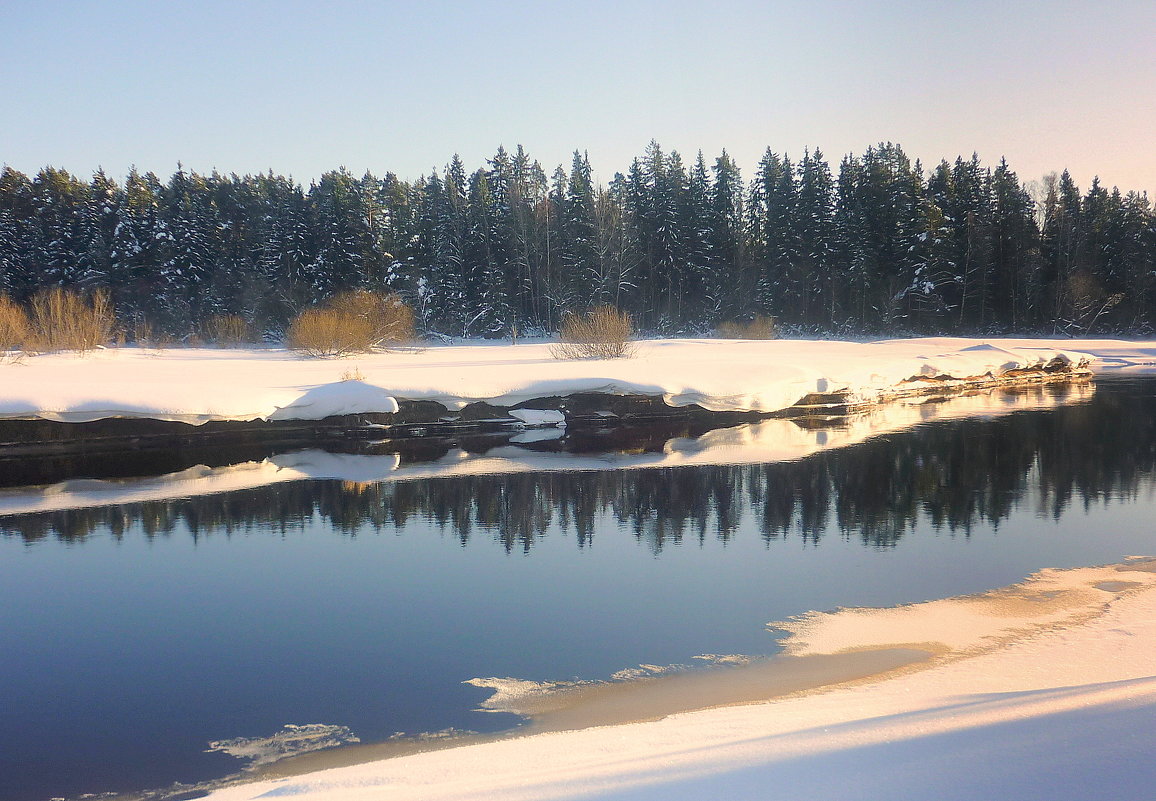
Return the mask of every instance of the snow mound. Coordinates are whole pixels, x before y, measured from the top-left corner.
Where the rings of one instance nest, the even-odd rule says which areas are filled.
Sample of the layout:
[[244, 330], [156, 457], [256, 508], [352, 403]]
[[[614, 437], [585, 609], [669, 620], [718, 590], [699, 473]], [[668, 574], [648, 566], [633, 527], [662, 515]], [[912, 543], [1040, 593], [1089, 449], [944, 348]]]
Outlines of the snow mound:
[[399, 408], [396, 400], [382, 388], [356, 380], [345, 380], [338, 383], [319, 386], [309, 390], [288, 405], [278, 408], [266, 418], [272, 420], [298, 419], [317, 420], [333, 416], [375, 412], [394, 413]]

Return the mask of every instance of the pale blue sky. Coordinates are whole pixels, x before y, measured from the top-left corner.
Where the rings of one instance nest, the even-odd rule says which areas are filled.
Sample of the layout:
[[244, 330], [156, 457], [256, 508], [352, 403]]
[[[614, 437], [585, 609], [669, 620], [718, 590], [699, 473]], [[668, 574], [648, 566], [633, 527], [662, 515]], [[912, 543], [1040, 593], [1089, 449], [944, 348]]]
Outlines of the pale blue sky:
[[48, 163], [87, 177], [98, 165], [119, 179], [132, 164], [168, 177], [178, 160], [198, 171], [286, 173], [305, 183], [336, 166], [414, 178], [458, 154], [474, 169], [501, 144], [511, 149], [520, 143], [550, 171], [576, 148], [586, 149], [601, 179], [627, 167], [652, 138], [690, 159], [701, 148], [711, 160], [725, 146], [749, 176], [765, 146], [796, 156], [817, 144], [832, 162], [881, 140], [895, 141], [928, 164], [975, 151], [991, 166], [1004, 154], [1024, 181], [1067, 167], [1084, 188], [1097, 173], [1106, 184], [1156, 193], [1156, 2], [1149, 0], [950, 2], [943, 0], [862, 2], [718, 0], [714, 2], [361, 2], [0, 0], [0, 161], [30, 174]]

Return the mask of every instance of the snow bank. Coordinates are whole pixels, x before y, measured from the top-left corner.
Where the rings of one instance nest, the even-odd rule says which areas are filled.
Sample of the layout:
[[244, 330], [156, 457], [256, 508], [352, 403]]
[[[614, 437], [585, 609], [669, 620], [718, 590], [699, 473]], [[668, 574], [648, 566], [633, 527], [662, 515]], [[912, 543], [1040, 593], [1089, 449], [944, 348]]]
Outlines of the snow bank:
[[[1017, 411], [1048, 409], [1089, 400], [1096, 389], [1088, 382], [1047, 388], [1036, 386], [1007, 391], [997, 390], [933, 401], [922, 398], [903, 399], [845, 419], [839, 427], [809, 429], [788, 420], [774, 419], [713, 430], [694, 438], [670, 438], [661, 452], [611, 452], [587, 454], [533, 450], [522, 446], [564, 435], [563, 428], [528, 430], [512, 437], [507, 445], [497, 446], [482, 453], [453, 449], [440, 459], [403, 465], [397, 454], [368, 455], [332, 453], [317, 449], [305, 449], [222, 467], [195, 466], [175, 473], [145, 478], [101, 480], [72, 480], [41, 487], [0, 489], [0, 516], [153, 501], [253, 489], [289, 481], [331, 479], [353, 482], [400, 481], [461, 476], [561, 471], [584, 471], [768, 463], [796, 460], [824, 450], [854, 445], [874, 436], [901, 431], [927, 422], [968, 417], [994, 417]], [[559, 425], [562, 416], [557, 412], [527, 412], [526, 425]]]
[[[877, 611], [887, 624], [856, 632], [865, 610], [842, 610], [809, 617], [795, 644], [809, 652], [929, 640], [942, 644], [941, 654], [926, 668], [909, 667], [898, 675], [765, 703], [678, 714], [656, 721], [491, 742], [219, 789], [208, 796], [211, 801], [240, 801], [284, 797], [308, 801], [496, 799], [725, 799], [808, 798], [1066, 799], [1151, 797], [1156, 765], [1150, 757], [1156, 744], [1156, 560], [1135, 560], [1121, 565], [1042, 573], [1013, 588], [985, 595]], [[970, 633], [959, 637], [952, 628], [962, 615]]]
[[[280, 349], [109, 349], [87, 355], [53, 354], [0, 364], [0, 417], [82, 422], [112, 417], [143, 417], [197, 424], [212, 420], [318, 419], [332, 415], [395, 411], [397, 399], [437, 401], [454, 410], [479, 400], [507, 407], [539, 397], [591, 392], [661, 397], [672, 406], [696, 404], [715, 411], [773, 411], [789, 407], [809, 393], [849, 391], [866, 400], [910, 379], [966, 378], [1042, 366], [1057, 359], [1079, 365], [1089, 362], [1081, 341], [918, 339], [868, 343], [792, 340], [756, 341], [689, 339], [643, 341], [631, 359], [559, 361], [550, 355], [548, 344], [505, 345], [473, 344], [374, 354], [343, 360], [313, 359]], [[1156, 364], [1156, 343], [1100, 343], [1108, 366]], [[342, 380], [352, 372], [360, 380]]]

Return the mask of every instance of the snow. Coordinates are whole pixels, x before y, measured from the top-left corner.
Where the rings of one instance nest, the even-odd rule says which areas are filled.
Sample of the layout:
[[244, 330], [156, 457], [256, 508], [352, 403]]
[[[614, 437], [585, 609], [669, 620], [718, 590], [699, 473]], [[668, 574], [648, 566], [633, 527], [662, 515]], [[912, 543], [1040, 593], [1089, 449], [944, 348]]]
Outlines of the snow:
[[1019, 585], [980, 595], [883, 610], [838, 610], [779, 625], [796, 626], [792, 643], [798, 653], [828, 653], [928, 641], [938, 647], [937, 657], [887, 676], [760, 703], [672, 715], [661, 720], [501, 740], [223, 788], [208, 795], [209, 801], [233, 801], [285, 797], [308, 801], [357, 801], [387, 797], [393, 801], [573, 799], [668, 800], [723, 798], [733, 801], [773, 798], [874, 799], [880, 798], [1023, 799], [1151, 798], [1156, 765], [1150, 758], [1156, 743], [1156, 559], [1100, 567], [1043, 571]]
[[[484, 799], [725, 799], [803, 798], [1071, 799], [1151, 797], [1156, 779], [1156, 563], [1138, 560], [1118, 566], [1042, 572], [1015, 587], [977, 596], [883, 610], [851, 609], [811, 614], [770, 625], [787, 632], [787, 652], [801, 656], [915, 646], [935, 654], [930, 661], [888, 676], [770, 701], [668, 716], [660, 720], [495, 741], [217, 789], [211, 801], [290, 797], [304, 801]], [[674, 405], [697, 403], [715, 410], [775, 410], [792, 404], [808, 393], [846, 390], [863, 399], [878, 397], [904, 380], [1000, 374], [1061, 359], [1104, 373], [1156, 373], [1156, 341], [927, 338], [869, 343], [798, 341], [661, 340], [642, 342], [632, 360], [554, 361], [545, 344], [446, 346], [338, 361], [306, 359], [282, 350], [107, 350], [84, 357], [63, 353], [0, 364], [0, 415], [77, 421], [121, 416], [204, 422], [208, 420], [295, 419], [395, 410], [397, 399], [433, 399], [455, 409], [478, 399], [508, 406], [537, 397], [591, 391], [657, 395]], [[196, 468], [156, 479], [121, 482], [69, 482], [40, 490], [0, 493], [0, 514], [221, 491], [317, 476], [376, 482], [475, 472], [664, 466], [790, 459], [944, 416], [999, 413], [1083, 400], [1095, 387], [1078, 385], [1052, 392], [988, 393], [944, 403], [896, 402], [850, 420], [842, 428], [814, 432], [777, 419], [668, 442], [662, 453], [579, 457], [502, 446], [476, 456], [455, 450], [437, 462], [402, 466], [394, 456], [353, 456], [304, 451], [224, 468]], [[557, 419], [528, 415], [525, 425], [557, 424]], [[287, 727], [280, 741], [313, 727]], [[221, 746], [254, 750], [256, 743], [229, 742]]]
[[332, 415], [395, 411], [398, 399], [439, 401], [454, 411], [476, 400], [510, 407], [540, 397], [588, 392], [658, 396], [673, 406], [696, 404], [715, 411], [774, 411], [788, 407], [809, 393], [848, 391], [857, 399], [870, 400], [907, 379], [1000, 375], [1010, 369], [1042, 366], [1057, 358], [1080, 365], [1097, 355], [1094, 365], [1106, 369], [1156, 368], [1156, 342], [913, 339], [868, 343], [796, 340], [752, 341], [687, 339], [640, 341], [633, 359], [561, 361], [550, 356], [548, 343], [435, 346], [335, 360], [308, 358], [283, 349], [107, 349], [86, 355], [63, 353], [0, 361], [0, 417], [82, 422], [111, 417], [143, 417], [197, 424], [212, 420], [253, 420], [318, 419]]
[[556, 410], [544, 410], [519, 409], [510, 411], [510, 416], [518, 420], [528, 427], [537, 427], [556, 426], [560, 424], [564, 424], [565, 418], [561, 412]]
[[[462, 476], [561, 471], [590, 471], [740, 464], [760, 464], [796, 460], [824, 450], [852, 445], [875, 436], [901, 431], [927, 422], [968, 417], [995, 417], [1018, 411], [1047, 409], [1088, 400], [1096, 390], [1091, 382], [1060, 386], [1032, 386], [1008, 392], [995, 390], [941, 400], [910, 398], [885, 404], [842, 421], [838, 427], [815, 429], [800, 426], [789, 420], [775, 419], [711, 430], [697, 437], [671, 437], [661, 451], [579, 454], [518, 448], [559, 438], [566, 432], [560, 428], [536, 428], [514, 435], [507, 443], [479, 452], [452, 449], [440, 459], [403, 465], [396, 454], [345, 454], [309, 449], [277, 454], [266, 459], [219, 467], [196, 466], [174, 473], [154, 477], [107, 480], [72, 480], [46, 486], [0, 489], [0, 516], [153, 501], [252, 489], [289, 481], [332, 479], [353, 482], [389, 482]], [[542, 425], [558, 425], [560, 413], [513, 410]]]

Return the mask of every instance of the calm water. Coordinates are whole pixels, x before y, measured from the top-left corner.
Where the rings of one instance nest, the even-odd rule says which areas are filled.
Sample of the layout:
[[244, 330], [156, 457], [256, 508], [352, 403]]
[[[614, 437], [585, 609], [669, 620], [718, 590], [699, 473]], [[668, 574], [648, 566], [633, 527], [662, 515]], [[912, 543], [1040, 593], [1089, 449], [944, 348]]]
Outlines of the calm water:
[[[786, 462], [572, 472], [529, 469], [537, 465], [589, 464], [592, 457], [558, 454], [559, 443], [537, 444], [518, 474], [451, 475], [483, 453], [433, 447], [426, 466], [406, 458], [386, 481], [297, 480], [191, 497], [163, 498], [163, 488], [127, 504], [84, 508], [85, 484], [57, 487], [52, 511], [20, 512], [21, 490], [8, 488], [0, 530], [0, 800], [21, 801], [203, 781], [237, 771], [244, 761], [206, 748], [212, 740], [268, 737], [289, 723], [343, 726], [364, 742], [449, 729], [490, 731], [515, 725], [513, 717], [473, 711], [489, 691], [461, 683], [473, 677], [598, 680], [639, 664], [682, 664], [703, 653], [773, 654], [777, 645], [764, 624], [810, 610], [847, 605], [892, 605], [982, 590], [1015, 582], [1036, 569], [1117, 561], [1127, 554], [1155, 553], [1156, 380], [1103, 382], [1080, 402], [1048, 410], [930, 423]], [[663, 450], [651, 433], [607, 463], [654, 460]], [[338, 468], [364, 472], [379, 461]]]

